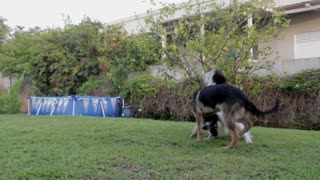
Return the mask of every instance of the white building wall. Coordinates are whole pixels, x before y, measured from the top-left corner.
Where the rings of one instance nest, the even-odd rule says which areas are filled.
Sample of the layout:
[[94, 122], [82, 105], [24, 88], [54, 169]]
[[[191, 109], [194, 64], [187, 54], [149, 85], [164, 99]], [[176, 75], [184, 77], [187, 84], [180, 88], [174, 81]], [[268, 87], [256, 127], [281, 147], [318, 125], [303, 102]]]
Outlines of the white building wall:
[[[277, 39], [275, 39], [270, 43], [268, 44], [272, 49], [274, 53], [272, 56], [274, 57], [278, 56], [280, 59], [275, 62], [274, 71], [280, 73], [291, 74], [307, 69], [315, 68], [314, 69], [320, 68], [320, 56], [315, 56], [320, 50], [320, 43], [319, 38], [315, 38], [313, 44], [318, 46], [318, 47], [303, 47], [308, 49], [308, 51], [304, 51], [301, 49], [297, 49], [296, 41], [295, 37], [300, 34], [316, 32], [320, 32], [320, 11], [311, 11], [288, 16], [291, 18], [289, 27], [283, 30]], [[315, 50], [318, 50], [318, 52], [314, 52], [311, 54], [308, 52], [312, 48]]]
[[[300, 33], [312, 32], [316, 31], [320, 31], [320, 10], [313, 10], [308, 12], [302, 12], [288, 16], [291, 20], [289, 27], [283, 30], [279, 37], [268, 44], [272, 49], [274, 53], [271, 57], [280, 57], [280, 59], [275, 62], [274, 71], [280, 74], [292, 74], [300, 71], [305, 69], [316, 68], [320, 68], [320, 58], [315, 57], [309, 58], [303, 58], [303, 52], [299, 52], [299, 58], [295, 58], [295, 36]], [[122, 25], [129, 33], [133, 33], [135, 34], [140, 32], [141, 27], [146, 28], [146, 24], [143, 19], [149, 15], [145, 14], [139, 14], [141, 15], [134, 16], [117, 21], [107, 23], [107, 25]], [[276, 0], [277, 5], [282, 6], [288, 6], [301, 3], [307, 3], [311, 1], [307, 0]], [[172, 16], [167, 19], [170, 20], [174, 20], [179, 18], [186, 13], [179, 11]], [[218, 0], [218, 2], [226, 6], [231, 0]], [[193, 0], [193, 5], [197, 5], [198, 0]], [[154, 18], [156, 18], [158, 12], [154, 10]], [[207, 3], [213, 0], [204, 0], [201, 2]], [[309, 57], [307, 53], [304, 57]], [[263, 71], [259, 71], [264, 75]], [[308, 10], [304, 8], [303, 11]], [[312, 47], [316, 49], [318, 47]], [[320, 46], [319, 49], [320, 52]]]

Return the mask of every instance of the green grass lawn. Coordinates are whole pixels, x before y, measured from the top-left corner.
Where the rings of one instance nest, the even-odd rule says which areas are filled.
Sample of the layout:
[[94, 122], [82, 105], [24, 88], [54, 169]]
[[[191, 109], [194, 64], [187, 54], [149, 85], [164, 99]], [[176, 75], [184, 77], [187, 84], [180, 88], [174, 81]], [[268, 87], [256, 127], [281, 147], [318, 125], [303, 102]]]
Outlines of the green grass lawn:
[[198, 142], [187, 137], [195, 123], [182, 122], [159, 121], [144, 119], [107, 118], [79, 117], [59, 117], [16, 115], [0, 115], [0, 179], [53, 179], [57, 178], [72, 179], [199, 179], [210, 179], [215, 178], [228, 179], [232, 178], [241, 179], [273, 179], [277, 178], [284, 179], [292, 178], [299, 179], [315, 179], [320, 178], [320, 133], [316, 131], [309, 131], [267, 128], [254, 127], [251, 131], [254, 137], [254, 144], [245, 144], [243, 138], [235, 149], [228, 151], [223, 150], [223, 146], [229, 143], [229, 138]]

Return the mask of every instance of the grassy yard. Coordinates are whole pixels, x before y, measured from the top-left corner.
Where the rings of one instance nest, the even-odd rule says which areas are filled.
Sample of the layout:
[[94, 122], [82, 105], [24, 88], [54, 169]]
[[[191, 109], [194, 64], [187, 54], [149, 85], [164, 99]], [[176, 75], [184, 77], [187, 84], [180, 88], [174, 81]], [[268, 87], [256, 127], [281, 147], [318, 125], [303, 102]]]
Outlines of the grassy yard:
[[229, 143], [229, 138], [198, 142], [194, 139], [187, 138], [188, 133], [192, 130], [194, 123], [181, 122], [159, 121], [143, 119], [72, 117], [50, 117], [44, 116], [40, 117], [23, 115], [0, 115], [0, 179], [33, 179], [37, 178], [50, 179], [60, 178], [69, 179], [196, 179], [210, 179], [214, 178], [225, 179], [235, 178], [240, 179], [273, 179], [277, 178], [284, 179], [315, 179], [320, 178], [320, 132], [314, 131], [291, 130], [254, 127], [251, 131], [254, 137], [254, 144], [245, 144], [243, 138], [237, 147], [229, 152], [221, 147]]

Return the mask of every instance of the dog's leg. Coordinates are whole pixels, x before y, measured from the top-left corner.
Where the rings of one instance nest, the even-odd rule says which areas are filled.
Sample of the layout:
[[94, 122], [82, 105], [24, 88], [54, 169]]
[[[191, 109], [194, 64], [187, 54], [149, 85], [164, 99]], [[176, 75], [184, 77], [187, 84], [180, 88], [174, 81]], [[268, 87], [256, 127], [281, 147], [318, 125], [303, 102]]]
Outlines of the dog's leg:
[[[253, 143], [252, 138], [252, 136], [249, 131], [247, 133], [246, 131], [243, 135], [244, 138], [246, 143]], [[236, 129], [240, 132], [242, 132], [245, 127], [242, 123], [240, 123], [236, 122], [235, 127], [236, 125]]]
[[229, 145], [224, 147], [226, 150], [232, 149], [236, 146], [238, 141], [240, 137], [239, 133], [238, 132], [234, 127], [233, 129], [231, 128], [230, 127], [231, 141]]
[[240, 135], [247, 133], [251, 128], [253, 126], [253, 122], [251, 120], [250, 115], [246, 113], [243, 118], [242, 118], [238, 121], [242, 123], [244, 127], [240, 130]]
[[197, 137], [198, 141], [201, 141], [203, 139], [202, 136], [203, 121], [203, 117], [202, 112], [196, 112], [197, 129]]
[[229, 145], [224, 147], [227, 150], [232, 149], [236, 146], [238, 141], [240, 138], [239, 132], [237, 130], [235, 126], [236, 121], [235, 117], [235, 113], [238, 108], [237, 107], [237, 106], [230, 107], [230, 110], [228, 106], [223, 106], [223, 116], [224, 118], [230, 133], [231, 137], [231, 141]]
[[207, 133], [209, 133], [208, 136], [203, 140], [208, 140], [213, 139], [216, 137], [212, 135], [210, 131]]
[[192, 131], [190, 135], [189, 134], [189, 138], [194, 138], [197, 134], [197, 126], [196, 124]]
[[246, 143], [250, 144], [253, 143], [252, 138], [252, 136], [250, 132], [247, 132], [243, 134], [244, 138], [246, 142]]
[[241, 135], [244, 134], [250, 130], [252, 126], [252, 123], [251, 123], [247, 121], [243, 121], [243, 123], [242, 121], [243, 127], [240, 132]]

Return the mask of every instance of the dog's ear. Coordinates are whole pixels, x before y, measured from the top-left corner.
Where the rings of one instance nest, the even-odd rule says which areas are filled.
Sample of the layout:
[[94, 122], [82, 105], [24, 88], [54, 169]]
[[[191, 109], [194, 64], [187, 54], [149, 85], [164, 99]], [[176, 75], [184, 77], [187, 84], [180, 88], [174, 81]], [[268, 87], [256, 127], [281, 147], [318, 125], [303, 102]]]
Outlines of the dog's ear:
[[221, 71], [215, 70], [214, 76], [211, 78], [213, 78], [213, 82], [215, 82], [217, 84], [222, 84], [226, 83], [226, 79], [222, 73], [220, 72]]

